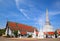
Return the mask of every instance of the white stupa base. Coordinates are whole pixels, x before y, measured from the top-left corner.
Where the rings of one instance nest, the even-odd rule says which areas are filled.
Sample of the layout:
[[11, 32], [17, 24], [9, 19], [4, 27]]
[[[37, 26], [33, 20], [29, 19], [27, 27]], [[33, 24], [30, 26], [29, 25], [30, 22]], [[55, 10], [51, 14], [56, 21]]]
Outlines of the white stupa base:
[[43, 36], [39, 36], [38, 39], [44, 39], [44, 37]]
[[40, 32], [38, 34], [38, 38], [40, 39], [44, 39], [44, 35], [43, 30], [40, 29]]

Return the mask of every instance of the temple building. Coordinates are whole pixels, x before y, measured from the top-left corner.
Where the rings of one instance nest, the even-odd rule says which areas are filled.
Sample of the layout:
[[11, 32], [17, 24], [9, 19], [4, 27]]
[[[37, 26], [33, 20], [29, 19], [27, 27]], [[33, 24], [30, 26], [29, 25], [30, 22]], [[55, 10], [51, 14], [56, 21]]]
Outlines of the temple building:
[[55, 33], [54, 29], [49, 20], [48, 13], [48, 9], [46, 9], [46, 21], [44, 27], [43, 25], [43, 29], [40, 29], [39, 33], [37, 29], [37, 28], [23, 24], [19, 23], [13, 22], [8, 21], [6, 25], [6, 30], [5, 34], [11, 36], [15, 37], [14, 33], [16, 33], [15, 31], [17, 31], [17, 35], [18, 37], [23, 38], [21, 37], [26, 37], [39, 38], [41, 39], [46, 38], [56, 38], [56, 36], [60, 37], [60, 29], [57, 30], [57, 35], [56, 32]]
[[60, 38], [60, 29], [58, 29], [55, 31], [55, 35], [57, 36], [54, 37], [59, 38]]
[[[6, 25], [6, 30], [5, 34], [11, 36], [15, 37], [14, 32], [15, 31], [17, 31], [17, 36], [21, 38], [22, 37], [30, 37], [36, 32], [37, 32], [39, 31], [34, 27], [23, 24], [18, 23], [14, 22], [12, 22], [8, 21]], [[36, 33], [35, 37], [37, 34], [38, 33]], [[34, 32], [34, 30], [35, 30], [35, 31]]]
[[60, 29], [55, 30], [58, 32], [56, 33], [60, 35]]

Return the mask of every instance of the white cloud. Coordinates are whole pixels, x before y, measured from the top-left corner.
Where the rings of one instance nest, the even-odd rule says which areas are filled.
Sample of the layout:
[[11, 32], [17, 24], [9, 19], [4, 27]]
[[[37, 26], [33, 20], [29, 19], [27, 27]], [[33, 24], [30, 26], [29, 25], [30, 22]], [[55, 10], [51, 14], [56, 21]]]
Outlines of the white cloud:
[[46, 20], [45, 15], [45, 13], [43, 13], [38, 20], [38, 24], [40, 25], [40, 29], [42, 29], [45, 24], [45, 18]]
[[30, 19], [30, 17], [24, 12], [25, 10], [24, 9], [20, 9], [20, 13], [21, 11], [23, 15], [28, 19]]
[[20, 4], [25, 4], [26, 6], [25, 1], [26, 0], [15, 0], [16, 6], [19, 11], [20, 9]]
[[[32, 15], [33, 14], [32, 9], [33, 11], [35, 10], [36, 11], [33, 4], [31, 2], [29, 3], [25, 0], [15, 0], [17, 9], [21, 12], [22, 12], [22, 13], [27, 19], [31, 19], [27, 14], [28, 12]], [[24, 7], [20, 8], [21, 3], [22, 4], [27, 5], [30, 9], [30, 11], [25, 11], [27, 10], [23, 8], [26, 8]], [[33, 9], [34, 7], [34, 10]], [[26, 12], [27, 12], [27, 13], [26, 14]], [[35, 19], [34, 18], [34, 20], [35, 20]]]
[[16, 6], [19, 10], [19, 3], [18, 5], [19, 0], [15, 0], [16, 4]]
[[22, 0], [16, 0], [16, 5], [18, 10], [28, 19], [30, 19], [26, 13], [25, 12], [24, 13], [25, 9], [21, 9], [19, 6], [19, 3], [24, 1]]
[[40, 18], [38, 21], [39, 25], [43, 26], [45, 22], [44, 18]]
[[60, 14], [60, 11], [54, 11], [56, 12], [52, 11], [54, 12], [49, 12], [49, 15], [55, 16], [54, 15]]

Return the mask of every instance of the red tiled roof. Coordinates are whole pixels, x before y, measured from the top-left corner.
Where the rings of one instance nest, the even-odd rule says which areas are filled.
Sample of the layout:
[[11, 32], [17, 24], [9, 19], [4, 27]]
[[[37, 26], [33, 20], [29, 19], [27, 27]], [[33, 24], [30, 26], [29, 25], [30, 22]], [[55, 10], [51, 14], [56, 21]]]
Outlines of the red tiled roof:
[[53, 32], [48, 32], [49, 35], [53, 35], [55, 33]]
[[57, 33], [60, 34], [60, 32]]
[[60, 29], [59, 30], [58, 28], [57, 33], [60, 34]]
[[27, 32], [23, 31], [19, 32], [23, 35], [27, 34]]
[[12, 22], [8, 22], [8, 27], [12, 30], [18, 30], [17, 26], [16, 28], [16, 23]]
[[53, 34], [55, 33], [53, 32], [44, 32], [44, 34], [54, 35]]
[[34, 30], [34, 28], [37, 32], [38, 30], [35, 28], [31, 26], [26, 25], [13, 22], [6, 22], [9, 24], [7, 26], [12, 30], [17, 30], [24, 31], [33, 32]]

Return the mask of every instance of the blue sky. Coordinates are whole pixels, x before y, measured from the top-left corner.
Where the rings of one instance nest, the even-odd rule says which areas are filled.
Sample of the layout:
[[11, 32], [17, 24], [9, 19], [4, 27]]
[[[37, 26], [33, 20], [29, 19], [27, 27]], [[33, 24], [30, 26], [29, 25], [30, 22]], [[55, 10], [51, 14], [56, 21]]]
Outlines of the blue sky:
[[0, 0], [0, 28], [5, 28], [7, 20], [8, 21], [10, 21], [24, 24], [35, 27], [39, 29], [43, 27], [45, 23], [45, 21], [46, 15], [45, 17], [46, 12], [46, 8], [48, 8], [49, 14], [49, 18], [51, 25], [55, 28], [53, 29], [57, 29], [60, 28], [60, 1], [58, 0]]

